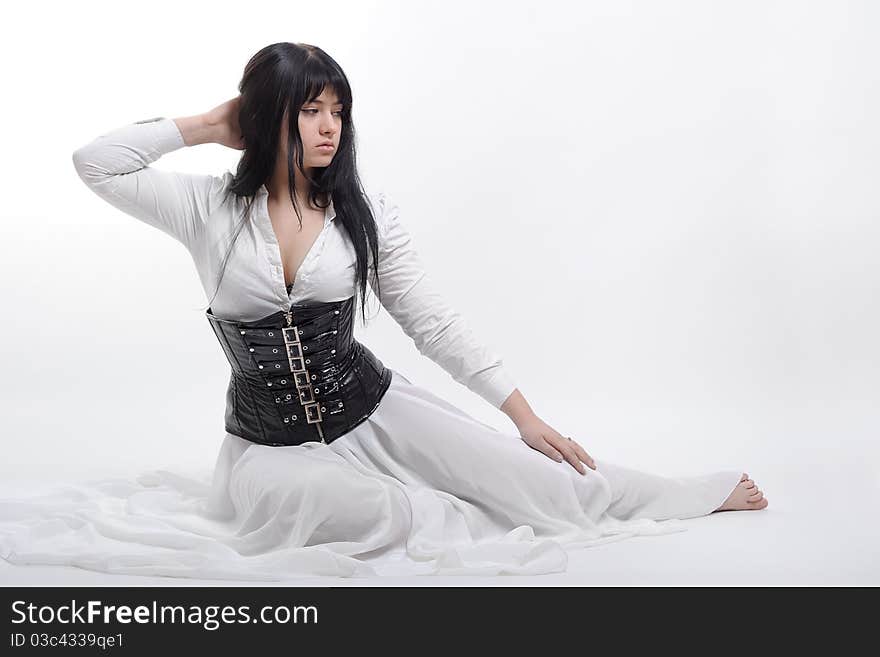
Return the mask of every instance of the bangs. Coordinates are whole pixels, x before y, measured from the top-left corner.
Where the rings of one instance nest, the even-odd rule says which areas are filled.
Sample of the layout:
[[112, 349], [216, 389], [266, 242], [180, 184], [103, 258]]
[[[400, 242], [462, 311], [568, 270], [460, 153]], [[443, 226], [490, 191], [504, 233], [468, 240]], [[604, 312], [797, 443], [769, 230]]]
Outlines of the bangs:
[[346, 79], [341, 72], [328, 67], [317, 58], [309, 58], [302, 72], [302, 81], [305, 91], [304, 102], [312, 102], [326, 89], [336, 93], [337, 99], [343, 106], [343, 111], [348, 112], [351, 106], [351, 91]]

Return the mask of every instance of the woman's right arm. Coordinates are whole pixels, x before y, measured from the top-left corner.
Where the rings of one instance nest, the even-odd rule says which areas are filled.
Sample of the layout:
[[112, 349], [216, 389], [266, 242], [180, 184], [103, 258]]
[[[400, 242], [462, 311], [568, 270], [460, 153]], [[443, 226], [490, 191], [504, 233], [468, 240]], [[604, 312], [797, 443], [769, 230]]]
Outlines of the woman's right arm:
[[[185, 173], [158, 169], [150, 165], [164, 155], [184, 147], [205, 143], [221, 143], [230, 147], [230, 128], [237, 129], [237, 98], [204, 114], [174, 119], [159, 117], [129, 123], [101, 135], [74, 151], [72, 158], [77, 174], [93, 192], [118, 209], [172, 236], [191, 250], [203, 234], [205, 221], [220, 200], [218, 193], [223, 183], [223, 176]], [[234, 126], [230, 121], [230, 116], [235, 116]]]

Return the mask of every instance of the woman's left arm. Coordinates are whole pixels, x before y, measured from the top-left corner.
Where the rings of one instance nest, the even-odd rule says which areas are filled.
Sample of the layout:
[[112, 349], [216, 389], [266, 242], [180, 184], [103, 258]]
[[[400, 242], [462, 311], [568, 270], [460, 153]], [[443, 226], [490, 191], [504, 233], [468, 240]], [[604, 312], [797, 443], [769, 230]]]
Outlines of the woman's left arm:
[[[370, 199], [376, 217], [379, 241], [378, 256], [379, 289], [383, 306], [413, 341], [419, 352], [441, 366], [454, 380], [463, 385], [498, 409], [516, 388], [515, 382], [505, 367], [502, 358], [477, 338], [462, 316], [446, 302], [425, 270], [420, 255], [414, 247], [412, 237], [401, 219], [398, 205], [388, 196], [381, 192]], [[374, 293], [378, 294], [374, 279], [370, 275], [369, 280]]]
[[[409, 232], [401, 220], [399, 206], [386, 194], [380, 193], [371, 200], [378, 225], [379, 241], [379, 286], [383, 306], [413, 341], [418, 351], [438, 364], [457, 381], [509, 416], [527, 444], [555, 460], [560, 461], [564, 458], [579, 471], [583, 472], [581, 461], [595, 468], [592, 458], [576, 443], [562, 436], [534, 413], [505, 367], [502, 358], [478, 339], [461, 314], [449, 305], [433, 284], [424, 267]], [[377, 293], [374, 279], [369, 276], [371, 288]]]

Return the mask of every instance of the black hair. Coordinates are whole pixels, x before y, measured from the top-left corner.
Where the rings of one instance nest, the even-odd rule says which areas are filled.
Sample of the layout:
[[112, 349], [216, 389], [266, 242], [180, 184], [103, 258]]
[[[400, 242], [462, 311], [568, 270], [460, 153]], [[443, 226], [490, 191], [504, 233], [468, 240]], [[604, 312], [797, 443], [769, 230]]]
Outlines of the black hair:
[[[256, 193], [271, 178], [277, 160], [280, 127], [286, 112], [288, 119], [288, 167], [290, 196], [301, 227], [302, 219], [295, 193], [293, 156], [309, 184], [308, 200], [310, 205], [326, 209], [332, 200], [337, 222], [341, 222], [353, 245], [357, 258], [355, 287], [361, 298], [361, 313], [364, 323], [369, 258], [368, 249], [372, 252], [372, 268], [379, 298], [377, 225], [357, 171], [354, 127], [352, 121], [352, 92], [346, 76], [337, 62], [321, 49], [310, 44], [280, 42], [262, 48], [248, 61], [238, 87], [240, 93], [239, 124], [245, 147], [227, 193], [246, 198], [246, 210], [223, 259], [217, 285], [208, 305], [213, 301], [219, 289], [232, 248], [245, 222], [249, 220]], [[342, 127], [338, 146], [329, 166], [313, 168], [311, 177], [304, 169], [302, 142], [298, 127], [300, 108], [320, 96], [326, 86], [335, 91], [342, 106]]]

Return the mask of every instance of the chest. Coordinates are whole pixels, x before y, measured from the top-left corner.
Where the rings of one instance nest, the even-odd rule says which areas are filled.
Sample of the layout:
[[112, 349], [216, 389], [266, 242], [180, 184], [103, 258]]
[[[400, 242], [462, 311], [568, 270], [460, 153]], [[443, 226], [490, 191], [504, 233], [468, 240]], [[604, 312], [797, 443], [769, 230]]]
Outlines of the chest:
[[319, 209], [301, 208], [302, 220], [302, 226], [292, 207], [275, 204], [270, 202], [267, 209], [272, 227], [277, 241], [284, 273], [284, 281], [286, 286], [292, 285], [295, 281], [298, 273], [307, 257], [325, 228], [325, 209]]
[[255, 320], [278, 310], [289, 308], [291, 303], [341, 301], [355, 294], [356, 254], [344, 226], [321, 211], [303, 209], [303, 227], [300, 231], [297, 215], [292, 210], [287, 215], [280, 209], [270, 214], [264, 193], [257, 198], [248, 222], [245, 216], [246, 205], [243, 199], [216, 213], [208, 224], [202, 249], [193, 254], [207, 297], [216, 316], [238, 320]]

